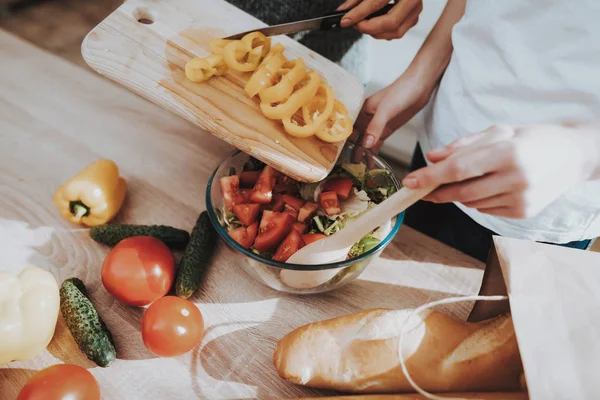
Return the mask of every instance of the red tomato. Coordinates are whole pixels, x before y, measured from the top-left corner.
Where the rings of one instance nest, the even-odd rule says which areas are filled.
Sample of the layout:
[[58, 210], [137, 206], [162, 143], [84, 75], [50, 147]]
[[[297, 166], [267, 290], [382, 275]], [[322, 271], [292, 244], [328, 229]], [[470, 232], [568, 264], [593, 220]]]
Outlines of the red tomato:
[[311, 243], [322, 239], [326, 237], [326, 235], [318, 233], [314, 233], [316, 234], [306, 234], [302, 235], [302, 238], [305, 244], [307, 245]]
[[335, 215], [340, 213], [341, 211], [337, 195], [335, 191], [324, 192], [319, 195], [321, 206], [325, 211], [327, 215]]
[[250, 197], [251, 201], [257, 203], [266, 204], [271, 202], [273, 194], [273, 189], [275, 185], [276, 172], [271, 166], [266, 166], [261, 173], [259, 177], [257, 182], [254, 187], [252, 193]]
[[242, 246], [246, 248], [250, 248], [253, 244], [257, 234], [258, 230], [258, 222], [255, 222], [246, 228], [242, 227], [236, 229], [230, 232], [229, 231], [229, 236]]
[[296, 252], [304, 245], [302, 239], [301, 234], [296, 231], [297, 230], [292, 229], [288, 235], [279, 246], [276, 252], [272, 258], [274, 261], [284, 262]]
[[16, 400], [100, 400], [100, 388], [94, 376], [86, 369], [77, 365], [67, 364], [57, 364], [39, 371], [30, 378], [21, 390]]
[[326, 181], [324, 188], [325, 191], [335, 191], [340, 199], [347, 199], [349, 196], [352, 189], [353, 183], [352, 179], [348, 178], [334, 178]]
[[220, 180], [221, 189], [224, 200], [225, 205], [227, 210], [231, 211], [234, 205], [239, 204], [243, 204], [244, 200], [240, 192], [239, 184], [240, 184], [239, 178], [236, 174], [231, 176], [223, 177]]
[[292, 184], [297, 185], [298, 183], [299, 182], [290, 177], [286, 175], [279, 173], [276, 177], [276, 183], [281, 184]]
[[259, 171], [244, 171], [239, 176], [241, 187], [249, 188], [253, 188], [256, 183], [257, 182], [261, 172]]
[[239, 203], [237, 204], [245, 204], [250, 203], [250, 196], [252, 192], [252, 189], [240, 189], [240, 193], [242, 201]]
[[154, 354], [161, 357], [174, 357], [188, 352], [200, 342], [204, 333], [204, 321], [201, 313], [191, 301], [174, 296], [166, 296], [151, 304], [145, 312], [142, 321], [142, 336], [145, 346]]
[[291, 229], [291, 226], [295, 219], [290, 214], [285, 212], [281, 213], [265, 210], [259, 226], [259, 232], [254, 243], [254, 247], [261, 252], [267, 252], [275, 250], [277, 247], [287, 235]]
[[176, 273], [175, 258], [167, 246], [161, 240], [148, 236], [138, 236], [125, 239], [120, 242], [109, 252], [102, 265], [101, 278], [106, 289], [118, 300], [126, 304], [136, 306], [145, 306], [166, 295], [170, 289], [174, 281]]
[[297, 184], [289, 183], [277, 183], [274, 187], [273, 191], [274, 193], [287, 194], [297, 194], [299, 190]]
[[298, 210], [303, 206], [304, 202], [304, 201], [295, 197], [288, 195], [283, 194], [283, 201], [287, 204], [288, 204], [297, 210]]
[[302, 234], [306, 231], [307, 227], [307, 225], [303, 223], [297, 222], [292, 225], [292, 230], [294, 230], [301, 234]]
[[233, 208], [233, 212], [242, 223], [247, 226], [250, 225], [258, 220], [258, 216], [261, 210], [261, 205], [257, 204], [243, 204], [239, 205], [235, 205]]
[[279, 194], [274, 194], [270, 209], [273, 211], [281, 212], [284, 208], [284, 204], [283, 195]]
[[298, 210], [288, 204], [285, 204], [284, 208], [284, 212], [289, 214], [293, 217], [294, 221], [297, 219], [298, 215]]
[[319, 206], [315, 203], [310, 202], [306, 202], [299, 210], [298, 221], [303, 223], [307, 221], [312, 218], [315, 214]]

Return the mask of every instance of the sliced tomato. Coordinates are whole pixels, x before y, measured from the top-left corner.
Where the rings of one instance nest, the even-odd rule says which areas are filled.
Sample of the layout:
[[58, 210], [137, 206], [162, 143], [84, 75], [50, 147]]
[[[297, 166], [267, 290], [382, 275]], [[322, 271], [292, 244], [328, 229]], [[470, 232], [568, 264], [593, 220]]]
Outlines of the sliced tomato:
[[322, 239], [327, 237], [326, 235], [318, 233], [313, 233], [315, 234], [306, 234], [302, 235], [303, 243], [304, 241], [305, 245], [309, 245], [311, 243]]
[[298, 221], [303, 223], [307, 221], [312, 218], [315, 214], [319, 206], [315, 203], [310, 202], [306, 202], [299, 210]]
[[366, 182], [365, 180], [366, 185], [370, 187], [374, 187], [376, 186], [376, 182], [371, 178], [366, 178]]
[[242, 205], [243, 204], [250, 203], [250, 196], [252, 192], [252, 189], [240, 189], [240, 194], [243, 201]]
[[229, 236], [242, 246], [246, 248], [250, 248], [253, 244], [257, 235], [258, 229], [258, 222], [256, 222], [245, 228], [246, 227], [241, 227], [229, 232]]
[[254, 186], [257, 182], [261, 173], [261, 171], [243, 171], [239, 176], [240, 182], [240, 186], [246, 188], [253, 188]]
[[274, 193], [287, 194], [297, 194], [299, 190], [297, 184], [289, 183], [277, 183], [274, 187], [273, 191]]
[[267, 204], [271, 202], [273, 195], [273, 189], [275, 185], [276, 172], [271, 166], [266, 166], [261, 173], [254, 187], [250, 197], [250, 200], [256, 203]]
[[294, 184], [294, 185], [298, 184], [298, 181], [288, 176], [283, 174], [279, 174], [276, 178], [276, 183], [281, 184]]
[[303, 246], [303, 242], [301, 234], [296, 231], [292, 229], [288, 235], [279, 246], [272, 259], [280, 262], [284, 262], [288, 259]]
[[324, 188], [325, 191], [335, 191], [340, 199], [346, 199], [349, 197], [353, 184], [352, 179], [348, 178], [334, 178], [326, 181]]
[[336, 192], [332, 191], [327, 191], [329, 192], [324, 192], [320, 194], [319, 198], [320, 200], [321, 206], [325, 211], [327, 215], [335, 215], [340, 213], [341, 211], [338, 199]]
[[244, 225], [248, 226], [257, 221], [258, 220], [258, 216], [261, 210], [261, 204], [241, 204], [233, 206], [233, 212], [237, 217]]
[[276, 211], [279, 212], [283, 211], [284, 207], [285, 204], [283, 199], [283, 195], [279, 194], [274, 194], [273, 197], [270, 208], [272, 211]]
[[294, 179], [283, 174], [279, 174], [276, 178], [276, 184], [274, 188], [274, 193], [289, 194], [297, 194], [299, 190], [298, 181], [294, 180]]
[[292, 230], [296, 230], [298, 233], [302, 234], [306, 231], [307, 227], [307, 225], [303, 223], [297, 222], [292, 225]]
[[284, 207], [284, 212], [290, 214], [294, 219], [294, 221], [297, 220], [299, 211], [295, 208], [286, 203]]
[[228, 211], [231, 211], [234, 205], [238, 204], [242, 204], [245, 202], [240, 192], [239, 183], [240, 185], [239, 176], [235, 175], [224, 177], [220, 178], [220, 184], [222, 193], [224, 200], [225, 205]]
[[254, 247], [261, 252], [267, 252], [275, 250], [278, 246], [288, 234], [294, 221], [293, 216], [285, 212], [281, 213], [268, 210], [265, 210], [261, 220], [258, 234], [254, 243]]
[[284, 202], [297, 210], [300, 210], [304, 203], [304, 201], [293, 196], [284, 194], [283, 196], [283, 200]]

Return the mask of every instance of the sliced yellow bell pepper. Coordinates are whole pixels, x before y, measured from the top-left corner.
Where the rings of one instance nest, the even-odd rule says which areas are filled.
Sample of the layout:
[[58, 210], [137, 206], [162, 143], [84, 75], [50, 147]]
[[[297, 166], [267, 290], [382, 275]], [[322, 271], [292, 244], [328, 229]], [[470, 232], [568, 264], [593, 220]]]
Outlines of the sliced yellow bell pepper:
[[304, 61], [300, 58], [286, 62], [278, 72], [276, 79], [280, 80], [273, 86], [264, 89], [259, 93], [260, 101], [266, 103], [272, 103], [281, 102], [287, 100], [292, 93], [295, 86], [303, 80], [306, 76], [306, 67]]
[[228, 44], [232, 42], [234, 40], [220, 39], [212, 39], [209, 43], [209, 47], [212, 53], [218, 55], [223, 55], [224, 53], [224, 47]]
[[223, 54], [225, 62], [230, 69], [242, 72], [247, 72], [256, 70], [264, 57], [268, 54], [270, 47], [271, 39], [259, 32], [253, 32], [245, 36], [240, 40], [233, 41], [225, 45]]
[[226, 72], [227, 68], [222, 56], [213, 54], [207, 57], [201, 58], [197, 57], [192, 59], [186, 63], [185, 70], [186, 77], [193, 82], [203, 82], [216, 75], [222, 75]]
[[291, 117], [283, 118], [282, 122], [287, 133], [295, 137], [308, 137], [314, 135], [317, 130], [327, 121], [333, 111], [334, 105], [334, 96], [332, 88], [322, 81], [315, 96], [306, 104], [302, 106], [304, 125], [300, 127]]
[[315, 95], [319, 87], [321, 80], [321, 78], [318, 73], [311, 71], [307, 75], [305, 80], [300, 84], [305, 83], [302, 87], [294, 91], [285, 102], [275, 105], [264, 102], [260, 102], [260, 107], [263, 113], [267, 118], [274, 119], [282, 119], [289, 118], [297, 112], [301, 107], [309, 102]]
[[333, 143], [347, 139], [352, 134], [353, 128], [353, 124], [346, 108], [337, 98], [334, 102], [334, 108], [332, 114], [324, 124], [316, 131], [315, 135], [320, 139], [326, 142]]
[[260, 91], [273, 85], [275, 81], [278, 72], [281, 67], [286, 61], [285, 57], [281, 54], [277, 54], [269, 53], [258, 68], [252, 75], [245, 86], [245, 90], [249, 97], [253, 97], [259, 93]]
[[82, 223], [88, 226], [95, 226], [104, 224], [113, 219], [121, 207], [125, 198], [126, 190], [126, 182], [119, 174], [118, 166], [112, 160], [101, 160], [89, 165], [55, 192], [54, 201], [59, 211], [64, 218], [74, 223]]
[[59, 291], [58, 285], [54, 277], [49, 272], [37, 267], [27, 267], [18, 276], [8, 272], [0, 271], [0, 365], [15, 361], [21, 361], [33, 358], [40, 354], [48, 345], [54, 334], [60, 306]]

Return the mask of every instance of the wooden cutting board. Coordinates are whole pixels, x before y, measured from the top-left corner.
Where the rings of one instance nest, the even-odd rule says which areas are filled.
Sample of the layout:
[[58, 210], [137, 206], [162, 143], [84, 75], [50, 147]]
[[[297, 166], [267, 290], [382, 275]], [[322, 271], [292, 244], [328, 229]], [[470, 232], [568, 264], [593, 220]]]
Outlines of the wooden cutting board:
[[[243, 151], [252, 155], [295, 179], [311, 182], [324, 179], [334, 165], [344, 143], [328, 144], [316, 138], [299, 139], [286, 135], [280, 122], [270, 120], [263, 116], [257, 99], [249, 99], [243, 88], [250, 74], [229, 73], [200, 84], [188, 81], [184, 72], [185, 63], [195, 56], [205, 56], [209, 54], [208, 44], [211, 39], [266, 26], [260, 21], [222, 0], [128, 0], [89, 33], [82, 44], [82, 55], [91, 68], [157, 104], [186, 119]], [[309, 69], [319, 72], [332, 87], [335, 95], [346, 106], [354, 122], [364, 100], [364, 87], [357, 78], [339, 66], [286, 36], [273, 37], [273, 44], [279, 42], [285, 46], [284, 55], [289, 59], [302, 58]]]

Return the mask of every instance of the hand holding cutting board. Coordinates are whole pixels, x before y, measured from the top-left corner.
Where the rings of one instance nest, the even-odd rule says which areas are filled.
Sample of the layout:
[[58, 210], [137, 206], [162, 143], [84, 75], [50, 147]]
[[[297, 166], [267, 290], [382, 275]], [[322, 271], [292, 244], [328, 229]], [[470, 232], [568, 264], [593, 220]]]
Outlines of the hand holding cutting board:
[[[259, 99], [249, 97], [244, 88], [252, 75], [248, 72], [230, 71], [222, 75], [218, 64], [207, 63], [209, 68], [214, 68], [214, 76], [202, 83], [191, 82], [185, 75], [185, 65], [195, 57], [203, 58], [212, 54], [209, 43], [214, 39], [219, 39], [238, 33], [241, 29], [256, 30], [267, 25], [222, 0], [183, 0], [169, 1], [129, 0], [91, 31], [82, 45], [82, 54], [87, 63], [95, 70], [178, 115], [291, 177], [301, 182], [314, 182], [324, 179], [332, 169], [344, 145], [344, 139], [331, 144], [315, 137], [294, 137], [287, 134], [281, 122], [267, 117], [261, 108]], [[364, 87], [357, 78], [336, 64], [286, 36], [280, 36], [273, 40], [272, 48], [279, 44], [284, 47], [286, 60], [302, 59], [307, 70], [316, 72], [331, 87], [336, 99], [345, 107], [350, 125], [354, 123], [364, 99]], [[245, 59], [235, 58], [242, 64], [247, 61], [248, 53]], [[290, 124], [297, 120], [290, 117]]]

